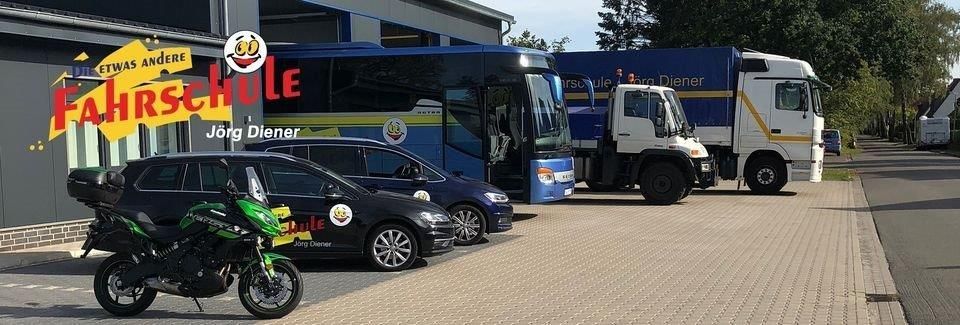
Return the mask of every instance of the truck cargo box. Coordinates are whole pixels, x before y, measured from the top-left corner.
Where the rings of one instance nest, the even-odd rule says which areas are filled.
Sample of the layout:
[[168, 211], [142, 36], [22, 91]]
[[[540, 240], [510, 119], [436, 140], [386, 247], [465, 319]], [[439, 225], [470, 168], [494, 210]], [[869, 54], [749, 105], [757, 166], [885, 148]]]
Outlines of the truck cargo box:
[[[559, 71], [585, 74], [592, 79], [597, 96], [596, 106], [605, 108], [609, 87], [617, 81], [615, 74], [617, 68], [622, 69], [623, 75], [620, 81], [626, 84], [629, 73], [633, 73], [641, 84], [664, 86], [677, 90], [685, 109], [689, 122], [699, 127], [733, 127], [735, 117], [735, 96], [737, 84], [737, 65], [740, 61], [740, 52], [732, 47], [717, 48], [663, 49], [554, 53]], [[586, 91], [581, 81], [569, 80], [565, 82], [565, 93], [570, 107], [586, 106]], [[571, 125], [577, 125], [575, 119], [571, 114]]]

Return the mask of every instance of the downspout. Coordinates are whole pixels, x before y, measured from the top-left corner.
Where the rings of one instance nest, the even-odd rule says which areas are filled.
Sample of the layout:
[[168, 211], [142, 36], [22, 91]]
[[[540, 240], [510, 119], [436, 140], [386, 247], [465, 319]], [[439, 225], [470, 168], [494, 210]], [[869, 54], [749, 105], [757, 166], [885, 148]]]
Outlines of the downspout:
[[505, 22], [508, 24], [507, 30], [500, 34], [500, 44], [503, 45], [504, 43], [504, 39], [509, 32], [510, 34], [512, 27], [513, 23], [509, 22]]

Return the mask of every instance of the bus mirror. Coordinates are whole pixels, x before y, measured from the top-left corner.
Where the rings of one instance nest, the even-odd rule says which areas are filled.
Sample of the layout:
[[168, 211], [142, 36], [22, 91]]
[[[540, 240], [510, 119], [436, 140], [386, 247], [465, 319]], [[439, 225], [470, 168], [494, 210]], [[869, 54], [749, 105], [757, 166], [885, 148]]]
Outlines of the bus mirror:
[[592, 81], [588, 78], [585, 78], [581, 81], [584, 83], [587, 90], [588, 100], [589, 107], [591, 112], [596, 110], [595, 109], [595, 93]]
[[659, 101], [657, 104], [656, 116], [657, 118], [662, 120], [662, 119], [665, 115], [665, 106], [663, 101]]

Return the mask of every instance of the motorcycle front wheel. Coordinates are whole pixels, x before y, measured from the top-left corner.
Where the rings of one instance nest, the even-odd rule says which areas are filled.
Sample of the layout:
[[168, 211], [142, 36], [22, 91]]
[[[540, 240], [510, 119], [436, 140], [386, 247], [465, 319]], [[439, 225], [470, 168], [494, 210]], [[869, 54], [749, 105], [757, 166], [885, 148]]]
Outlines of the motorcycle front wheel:
[[245, 309], [253, 315], [262, 319], [274, 319], [283, 317], [293, 311], [299, 304], [303, 294], [303, 288], [302, 277], [298, 269], [288, 260], [273, 261], [274, 280], [265, 279], [259, 267], [252, 267], [239, 276], [238, 293], [241, 302]]
[[101, 263], [95, 275], [94, 288], [95, 297], [100, 305], [111, 314], [118, 316], [134, 316], [146, 310], [152, 303], [156, 297], [157, 293], [154, 289], [147, 288], [140, 284], [125, 287], [121, 285], [120, 277], [126, 272], [133, 268], [136, 264], [131, 255], [127, 253], [118, 253], [109, 257]]

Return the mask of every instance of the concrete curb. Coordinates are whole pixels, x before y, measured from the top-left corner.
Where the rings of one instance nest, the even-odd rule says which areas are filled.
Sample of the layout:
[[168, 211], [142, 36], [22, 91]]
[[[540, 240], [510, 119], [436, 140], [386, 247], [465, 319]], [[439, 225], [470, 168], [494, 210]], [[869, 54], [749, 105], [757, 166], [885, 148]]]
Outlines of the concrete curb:
[[[899, 301], [899, 296], [889, 268], [888, 264], [865, 194], [860, 176], [856, 176], [851, 183], [853, 198], [856, 204], [856, 214], [859, 244], [859, 255], [861, 259], [865, 293], [871, 324], [907, 324], [902, 306]], [[871, 298], [881, 300], [885, 298], [893, 298], [893, 301], [870, 301]]]
[[[82, 241], [64, 244], [47, 246], [29, 249], [5, 252], [0, 253], [0, 271], [8, 270], [36, 265], [78, 258], [84, 253], [81, 249]], [[109, 252], [94, 250], [89, 253], [88, 257], [100, 256], [109, 254]]]

